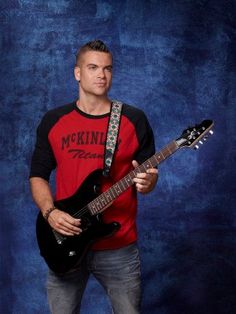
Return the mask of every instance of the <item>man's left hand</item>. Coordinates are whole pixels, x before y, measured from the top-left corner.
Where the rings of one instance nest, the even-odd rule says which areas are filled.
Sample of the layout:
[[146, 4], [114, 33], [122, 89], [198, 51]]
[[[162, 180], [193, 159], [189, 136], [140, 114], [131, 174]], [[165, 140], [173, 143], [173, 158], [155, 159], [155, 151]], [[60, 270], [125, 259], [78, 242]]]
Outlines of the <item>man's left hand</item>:
[[[144, 173], [137, 173], [136, 177], [133, 180], [134, 184], [135, 182], [136, 190], [139, 192], [143, 194], [145, 194], [151, 192], [154, 188], [157, 182], [158, 178], [158, 170], [155, 168], [150, 168]], [[132, 163], [133, 167], [135, 168], [140, 165], [139, 164], [137, 161], [133, 160]]]

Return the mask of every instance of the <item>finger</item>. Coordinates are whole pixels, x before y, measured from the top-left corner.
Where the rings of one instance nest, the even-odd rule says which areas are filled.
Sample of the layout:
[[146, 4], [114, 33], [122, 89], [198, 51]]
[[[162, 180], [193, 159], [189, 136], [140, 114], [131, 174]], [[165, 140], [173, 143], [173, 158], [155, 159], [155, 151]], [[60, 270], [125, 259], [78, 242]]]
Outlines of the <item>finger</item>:
[[146, 191], [147, 187], [147, 186], [137, 183], [136, 184], [136, 189], [138, 192], [142, 192]]
[[136, 179], [137, 178], [141, 179], [146, 177], [147, 174], [145, 173], [137, 173], [136, 175]]
[[152, 182], [155, 177], [156, 179], [156, 175], [152, 174], [144, 173], [140, 173], [132, 180], [135, 182], [139, 183], [143, 184], [141, 183], [145, 184], [145, 182]]
[[151, 174], [158, 175], [158, 169], [154, 168], [149, 168], [147, 171], [147, 173]]
[[49, 217], [48, 221], [52, 228], [66, 236], [72, 236], [78, 234], [82, 232], [82, 229], [78, 227], [80, 224], [80, 219], [76, 219], [71, 216], [68, 214], [59, 210], [56, 210], [52, 212], [52, 213]]
[[158, 170], [154, 168], [151, 168], [149, 169], [145, 172], [141, 172], [136, 174], [136, 177], [143, 178], [144, 178], [150, 175], [150, 176], [155, 175], [159, 174], [158, 173]]
[[56, 228], [67, 233], [78, 234], [83, 231], [82, 230], [82, 229], [78, 227], [78, 223], [80, 226], [80, 221], [79, 219], [75, 219], [73, 218], [69, 215], [62, 215], [62, 216], [58, 218], [58, 220], [54, 222]]
[[69, 232], [76, 233], [76, 234], [82, 232], [82, 229], [76, 226], [70, 224], [66, 222], [65, 222], [61, 225], [61, 229], [62, 228]]
[[140, 172], [142, 173], [137, 173], [136, 176], [136, 178], [141, 179], [149, 179], [153, 176], [152, 175], [151, 173], [146, 173]]
[[78, 229], [75, 227], [68, 227], [64, 225], [59, 225], [61, 226], [55, 226], [57, 227], [55, 229], [59, 232], [66, 235], [79, 235], [82, 231], [82, 229]]
[[137, 184], [144, 185], [148, 185], [149, 181], [150, 180], [148, 180], [144, 178], [145, 179], [139, 178], [137, 178], [137, 177], [132, 180]]
[[67, 213], [62, 213], [65, 214], [61, 217], [65, 219], [64, 220], [72, 225], [79, 226], [81, 225], [81, 219], [77, 219], [73, 217], [69, 214]]
[[64, 220], [65, 221], [72, 225], [79, 226], [81, 224], [81, 220], [80, 219], [76, 219], [67, 213], [62, 211], [58, 209], [55, 209], [50, 215], [48, 220], [55, 224], [58, 222], [63, 224]]
[[[144, 173], [153, 174], [158, 174], [158, 169], [154, 168], [150, 168], [145, 172], [141, 172], [136, 174], [136, 176], [140, 177], [140, 178], [144, 176], [146, 174]], [[139, 164], [136, 160], [133, 160], [132, 163], [133, 167], [136, 168], [140, 165]]]
[[65, 229], [58, 228], [54, 228], [57, 232], [63, 235], [68, 236], [75, 236], [75, 234], [71, 232], [67, 231], [63, 230]]
[[64, 230], [69, 232], [78, 233], [82, 232], [82, 229], [75, 225], [70, 223], [67, 221], [66, 220], [62, 220], [60, 223], [60, 227], [64, 229]]

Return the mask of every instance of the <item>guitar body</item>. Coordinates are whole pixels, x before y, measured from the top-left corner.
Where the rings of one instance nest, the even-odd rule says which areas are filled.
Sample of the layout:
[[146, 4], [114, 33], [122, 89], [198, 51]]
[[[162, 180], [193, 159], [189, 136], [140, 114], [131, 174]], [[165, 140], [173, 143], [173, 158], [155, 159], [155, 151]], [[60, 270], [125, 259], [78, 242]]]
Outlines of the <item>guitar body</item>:
[[120, 228], [119, 223], [115, 222], [108, 224], [103, 223], [101, 214], [95, 215], [91, 215], [89, 211], [86, 207], [86, 205], [98, 196], [97, 190], [101, 177], [101, 170], [97, 170], [90, 174], [73, 196], [62, 200], [56, 201], [55, 205], [57, 208], [66, 212], [73, 216], [76, 212], [80, 214], [75, 217], [81, 219], [81, 225], [83, 232], [77, 236], [64, 236], [54, 231], [43, 217], [40, 211], [38, 215], [36, 225], [36, 231], [37, 239], [41, 255], [42, 255], [50, 269], [57, 273], [65, 273], [79, 265], [89, 248], [97, 239], [111, 235]]

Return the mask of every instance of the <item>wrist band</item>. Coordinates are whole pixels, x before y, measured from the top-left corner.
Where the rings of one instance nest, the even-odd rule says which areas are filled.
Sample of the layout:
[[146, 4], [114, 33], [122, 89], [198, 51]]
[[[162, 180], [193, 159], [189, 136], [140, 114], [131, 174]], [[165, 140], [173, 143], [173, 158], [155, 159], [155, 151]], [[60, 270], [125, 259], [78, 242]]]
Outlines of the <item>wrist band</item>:
[[54, 207], [52, 207], [46, 210], [44, 214], [43, 215], [44, 219], [47, 221], [51, 212], [56, 209], [55, 205]]

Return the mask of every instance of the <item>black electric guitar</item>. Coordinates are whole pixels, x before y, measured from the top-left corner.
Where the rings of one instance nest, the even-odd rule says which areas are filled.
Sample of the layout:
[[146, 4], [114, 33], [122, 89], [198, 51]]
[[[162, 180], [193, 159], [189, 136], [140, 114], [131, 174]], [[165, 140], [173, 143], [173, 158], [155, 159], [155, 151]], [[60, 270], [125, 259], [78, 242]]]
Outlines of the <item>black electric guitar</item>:
[[43, 256], [50, 269], [57, 273], [65, 273], [69, 271], [80, 263], [89, 248], [93, 242], [102, 237], [111, 235], [120, 228], [119, 223], [115, 222], [108, 224], [103, 223], [101, 214], [105, 209], [109, 210], [108, 205], [133, 184], [133, 178], [140, 172], [146, 172], [147, 169], [155, 167], [174, 153], [179, 149], [183, 147], [193, 147], [198, 148], [197, 143], [203, 144], [203, 142], [209, 134], [213, 133], [211, 129], [213, 125], [213, 121], [209, 120], [205, 120], [200, 124], [189, 128], [183, 131], [181, 137], [171, 142], [159, 152], [156, 153], [150, 158], [133, 170], [99, 196], [96, 191], [96, 186], [100, 181], [103, 170], [97, 170], [89, 175], [73, 196], [61, 200], [55, 201], [55, 206], [59, 209], [68, 213], [75, 218], [80, 218], [83, 231], [80, 235], [74, 236], [65, 236], [53, 230], [45, 220], [40, 212], [37, 218], [36, 230], [38, 243], [41, 255]]

